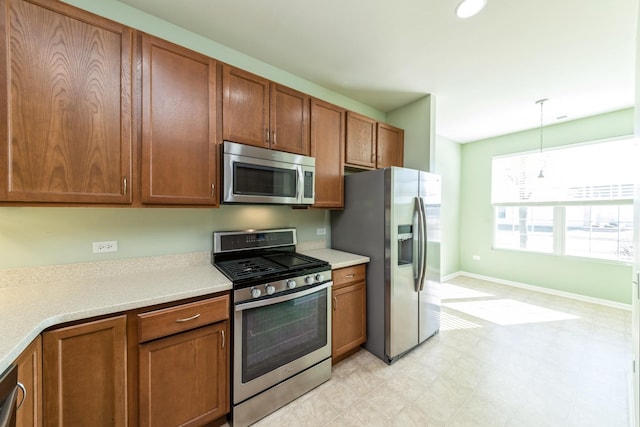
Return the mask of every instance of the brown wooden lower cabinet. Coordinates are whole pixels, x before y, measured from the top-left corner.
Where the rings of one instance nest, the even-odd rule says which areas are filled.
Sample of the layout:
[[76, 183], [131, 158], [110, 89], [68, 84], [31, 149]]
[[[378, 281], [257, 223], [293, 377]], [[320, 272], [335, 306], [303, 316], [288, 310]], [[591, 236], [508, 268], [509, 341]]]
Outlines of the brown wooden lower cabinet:
[[140, 427], [200, 426], [215, 421], [223, 421], [230, 408], [229, 320], [230, 306], [229, 296], [224, 295], [137, 314], [138, 357], [138, 419]]
[[364, 264], [335, 270], [332, 274], [334, 284], [332, 291], [333, 304], [332, 317], [332, 360], [334, 364], [354, 353], [366, 340], [366, 268]]
[[43, 333], [43, 369], [45, 376], [43, 393], [44, 411], [44, 425], [49, 426], [127, 426], [126, 349], [126, 316], [122, 315], [102, 320], [98, 320], [48, 331]]
[[16, 413], [16, 427], [40, 427], [43, 425], [42, 406], [42, 341], [39, 335], [23, 352], [16, 361], [18, 368], [18, 380], [25, 388], [26, 394], [18, 399], [24, 398], [20, 407]]
[[[84, 322], [46, 331], [31, 344], [16, 361], [19, 381], [27, 388], [26, 400], [18, 412], [16, 427], [65, 426], [125, 426], [129, 425], [152, 426], [217, 426], [223, 424], [230, 409], [229, 294], [219, 294], [218, 296], [144, 312], [140, 309], [108, 318]], [[127, 345], [135, 350], [128, 353]]]
[[139, 412], [140, 426], [201, 426], [228, 413], [229, 402], [227, 388], [228, 367], [227, 358], [228, 320], [139, 345]]

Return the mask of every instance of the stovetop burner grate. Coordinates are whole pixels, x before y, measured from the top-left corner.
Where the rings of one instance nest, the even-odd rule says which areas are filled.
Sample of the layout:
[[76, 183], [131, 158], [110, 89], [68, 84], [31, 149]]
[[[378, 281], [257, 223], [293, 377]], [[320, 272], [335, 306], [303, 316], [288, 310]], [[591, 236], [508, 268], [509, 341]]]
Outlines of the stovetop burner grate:
[[240, 280], [262, 275], [278, 273], [287, 270], [287, 268], [281, 265], [271, 261], [263, 257], [252, 257], [254, 258], [249, 258], [234, 260], [222, 261], [215, 264], [224, 271], [234, 280]]

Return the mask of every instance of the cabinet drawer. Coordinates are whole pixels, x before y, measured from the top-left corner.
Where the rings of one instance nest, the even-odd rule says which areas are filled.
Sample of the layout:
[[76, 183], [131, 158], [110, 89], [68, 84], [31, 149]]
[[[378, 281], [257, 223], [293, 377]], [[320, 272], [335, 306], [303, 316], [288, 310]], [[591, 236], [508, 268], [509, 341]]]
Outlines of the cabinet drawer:
[[332, 271], [333, 286], [335, 288], [347, 284], [365, 281], [366, 277], [366, 266], [367, 265], [363, 264], [353, 266], [334, 270]]
[[229, 318], [229, 297], [226, 295], [218, 297], [196, 302], [139, 314], [138, 317], [138, 323], [139, 343], [157, 338], [174, 334], [217, 322]]

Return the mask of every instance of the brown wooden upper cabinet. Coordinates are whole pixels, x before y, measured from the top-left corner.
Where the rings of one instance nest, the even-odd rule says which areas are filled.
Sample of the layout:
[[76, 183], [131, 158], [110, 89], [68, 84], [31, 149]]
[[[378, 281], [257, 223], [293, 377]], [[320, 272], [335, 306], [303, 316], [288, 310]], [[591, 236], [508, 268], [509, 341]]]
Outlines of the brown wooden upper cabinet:
[[383, 168], [391, 166], [403, 166], [404, 162], [404, 130], [384, 123], [377, 123], [377, 151], [376, 168]]
[[218, 63], [211, 58], [143, 33], [141, 40], [142, 64], [142, 110], [141, 199], [144, 204], [160, 204], [218, 205], [217, 177], [218, 161], [216, 132], [218, 128], [217, 123]]
[[390, 166], [403, 166], [404, 134], [403, 130], [384, 123], [378, 122], [371, 118], [348, 111], [347, 116], [347, 130], [345, 146], [345, 166], [361, 169], [369, 169], [382, 168]]
[[316, 158], [315, 181], [315, 202], [314, 207], [323, 208], [344, 208], [344, 202], [343, 180], [344, 174], [344, 147], [346, 110], [331, 104], [312, 98], [311, 103], [311, 156]]
[[345, 151], [345, 166], [368, 169], [375, 169], [376, 163], [376, 121], [368, 117], [349, 111], [347, 113], [347, 121]]
[[45, 0], [0, 0], [0, 53], [3, 65], [0, 69], [0, 80], [7, 90], [0, 91], [0, 164], [0, 200], [24, 202], [102, 203], [131, 203], [132, 145], [131, 122], [132, 29], [57, 1]]
[[223, 139], [245, 144], [282, 151], [306, 155], [310, 153], [309, 115], [310, 103], [308, 95], [270, 81], [261, 77], [228, 65], [223, 65]]

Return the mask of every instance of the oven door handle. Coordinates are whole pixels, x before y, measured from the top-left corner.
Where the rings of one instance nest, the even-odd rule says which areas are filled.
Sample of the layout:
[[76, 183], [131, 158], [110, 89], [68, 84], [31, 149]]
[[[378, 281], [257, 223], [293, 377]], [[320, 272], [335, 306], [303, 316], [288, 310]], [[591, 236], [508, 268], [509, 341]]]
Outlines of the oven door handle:
[[278, 303], [287, 301], [304, 296], [312, 294], [321, 290], [326, 289], [332, 286], [332, 281], [329, 281], [311, 288], [296, 292], [273, 298], [269, 298], [255, 301], [245, 302], [235, 305], [235, 312], [242, 311], [248, 309], [261, 307]]

